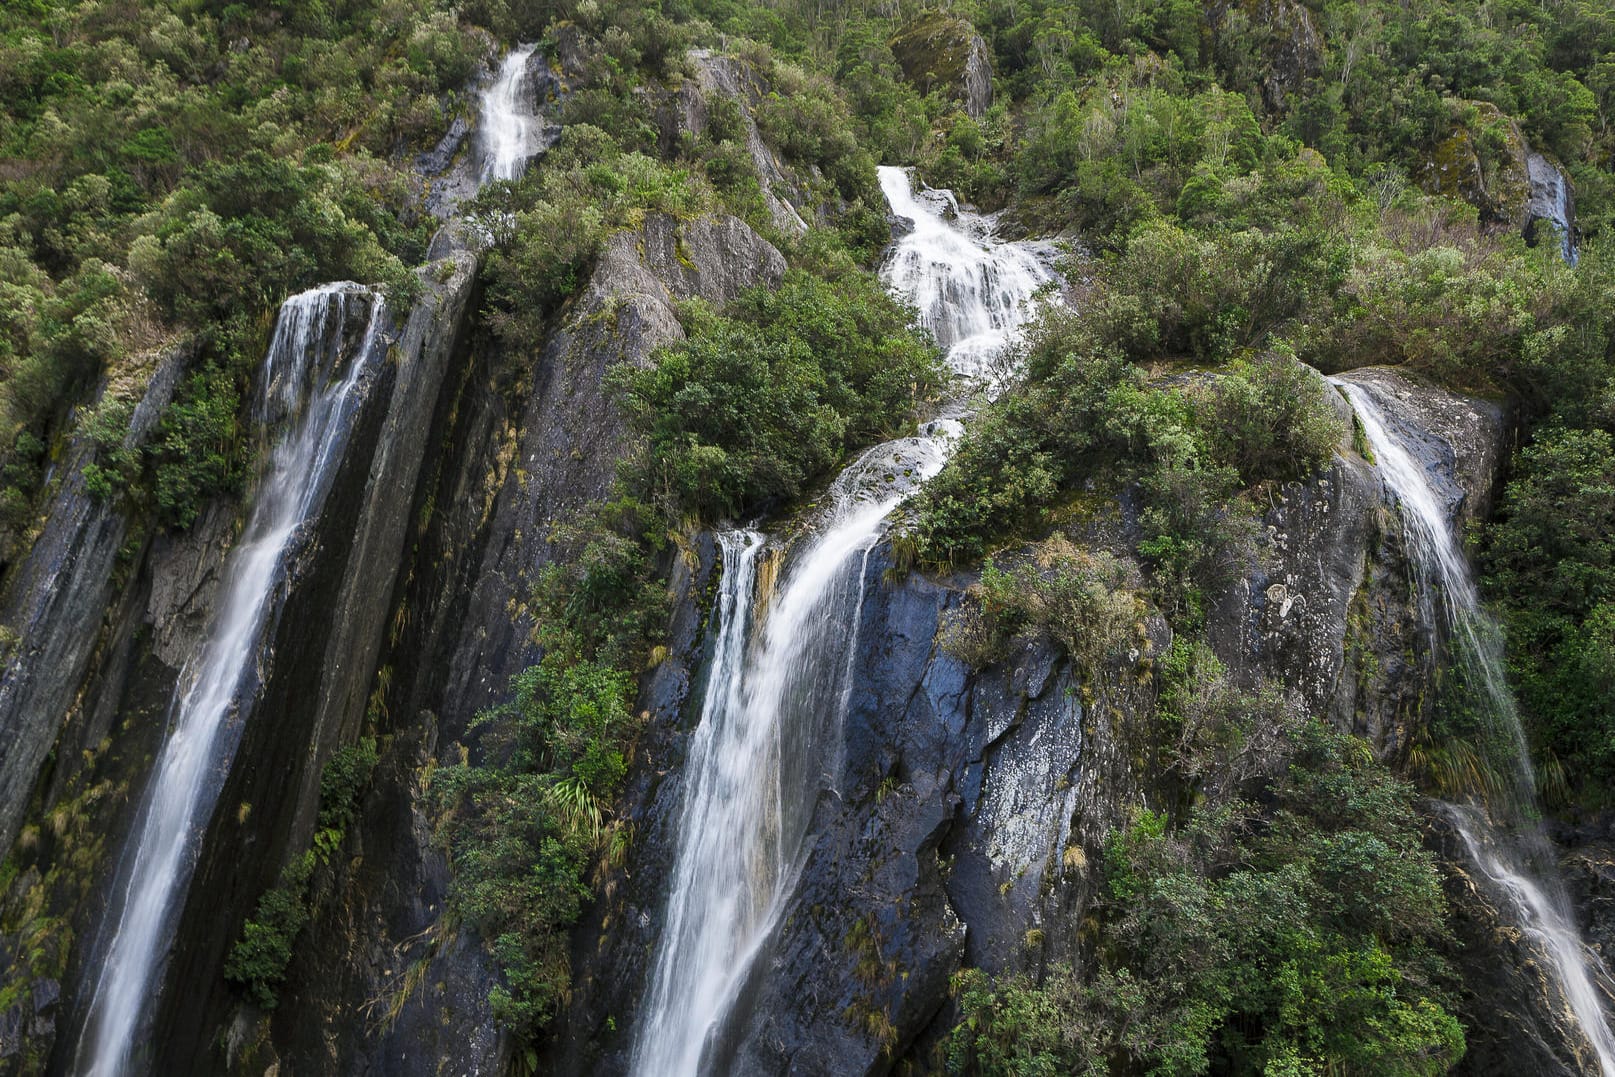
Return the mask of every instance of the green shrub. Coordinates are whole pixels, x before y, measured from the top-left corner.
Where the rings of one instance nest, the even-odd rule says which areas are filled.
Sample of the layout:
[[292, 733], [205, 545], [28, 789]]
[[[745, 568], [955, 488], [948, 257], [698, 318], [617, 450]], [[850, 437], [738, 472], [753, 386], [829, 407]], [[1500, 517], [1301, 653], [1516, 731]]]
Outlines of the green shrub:
[[272, 1010], [278, 1005], [277, 992], [292, 957], [295, 940], [310, 918], [306, 896], [307, 884], [316, 862], [312, 849], [288, 865], [275, 885], [260, 898], [254, 914], [243, 926], [241, 935], [230, 951], [224, 970], [226, 979], [244, 988], [253, 1003], [263, 1009]]
[[1269, 353], [1253, 361], [1239, 360], [1207, 387], [1198, 403], [1197, 423], [1205, 432], [1211, 457], [1236, 469], [1243, 484], [1250, 486], [1266, 481], [1305, 478], [1329, 463], [1346, 430], [1327, 396], [1333, 392], [1316, 373], [1290, 356]]
[[183, 382], [172, 404], [165, 410], [156, 434], [145, 450], [154, 472], [156, 501], [161, 519], [170, 526], [182, 529], [190, 527], [209, 499], [239, 491], [246, 468], [237, 420], [238, 400], [237, 378], [210, 364]]
[[873, 275], [853, 269], [830, 281], [793, 269], [778, 290], [753, 288], [720, 314], [697, 302], [685, 307], [686, 340], [661, 350], [651, 368], [622, 367], [613, 373], [630, 419], [648, 440], [648, 459], [643, 468], [649, 494], [662, 497], [673, 511], [694, 511], [708, 519], [739, 515], [760, 503], [794, 499], [833, 466], [849, 448], [896, 429], [939, 384], [935, 346], [909, 327], [910, 313], [887, 295]]
[[1117, 1069], [1175, 1074], [1346, 1071], [1433, 1076], [1451, 1071], [1464, 1055], [1464, 1031], [1449, 1010], [1453, 978], [1435, 951], [1448, 941], [1440, 875], [1422, 842], [1412, 790], [1372, 761], [1360, 743], [1314, 722], [1289, 733], [1278, 767], [1268, 760], [1262, 810], [1253, 803], [1229, 800], [1194, 810], [1177, 828], [1162, 814], [1144, 811], [1105, 844], [1095, 970], [1083, 973], [1057, 965], [1040, 982], [1017, 976], [993, 984], [978, 970], [965, 970], [953, 980], [961, 1017], [946, 1042], [949, 1070], [965, 1074], [1105, 1073]]
[[1592, 803], [1608, 802], [1608, 778], [1615, 774], [1615, 708], [1609, 688], [1615, 665], [1615, 634], [1611, 614], [1615, 600], [1615, 438], [1604, 430], [1549, 427], [1519, 453], [1514, 477], [1506, 488], [1498, 520], [1488, 529], [1485, 559], [1488, 587], [1502, 597], [1513, 675], [1525, 717], [1536, 740], [1548, 747], [1567, 773], [1574, 776], [1576, 796]]
[[1023, 562], [1008, 570], [999, 569], [990, 558], [984, 563], [980, 587], [973, 589], [972, 600], [953, 614], [943, 628], [943, 646], [967, 665], [979, 669], [1005, 656], [1013, 642], [1045, 637], [1054, 640], [1087, 678], [1097, 679], [1107, 663], [1121, 653], [1132, 640], [1139, 615], [1136, 573], [1107, 553], [1090, 554], [1056, 538], [1037, 550], [1035, 560]]
[[355, 744], [338, 749], [321, 771], [317, 822], [312, 847], [285, 866], [275, 885], [261, 896], [252, 917], [243, 924], [241, 935], [231, 949], [224, 967], [225, 978], [244, 989], [252, 1003], [267, 1011], [278, 1006], [278, 989], [284, 981], [297, 938], [312, 916], [308, 893], [310, 881], [316, 868], [331, 861], [356, 815], [359, 797], [368, 786], [380, 753], [375, 737], [365, 737]]

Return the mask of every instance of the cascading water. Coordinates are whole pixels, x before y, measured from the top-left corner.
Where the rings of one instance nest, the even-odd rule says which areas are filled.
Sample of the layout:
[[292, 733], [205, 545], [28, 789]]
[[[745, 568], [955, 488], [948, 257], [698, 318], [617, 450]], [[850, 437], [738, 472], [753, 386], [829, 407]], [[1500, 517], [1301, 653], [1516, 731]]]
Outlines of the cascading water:
[[481, 163], [479, 178], [481, 183], [499, 180], [514, 180], [521, 176], [529, 160], [545, 148], [546, 125], [533, 108], [533, 84], [529, 65], [537, 45], [523, 45], [514, 49], [506, 56], [493, 82], [483, 91], [478, 141]]
[[[702, 713], [690, 747], [667, 910], [633, 1051], [632, 1071], [647, 1077], [675, 1077], [723, 1070], [710, 1048], [736, 999], [754, 956], [768, 938], [800, 865], [818, 792], [834, 781], [842, 717], [848, 701], [868, 559], [893, 509], [943, 466], [960, 429], [955, 418], [928, 423], [919, 435], [872, 447], [836, 479], [814, 536], [791, 553], [776, 594], [761, 616], [753, 615], [756, 561], [766, 539], [752, 531], [720, 534], [724, 565], [719, 627]], [[913, 193], [906, 171], [883, 167], [879, 178], [894, 212], [911, 225], [895, 248], [884, 279], [918, 307], [921, 322], [938, 337], [956, 374], [979, 379], [1025, 323], [1036, 291], [1053, 278], [1035, 246], [995, 241], [989, 221], [957, 210], [946, 192]], [[956, 214], [951, 225], [941, 217], [944, 205]]]
[[[106, 952], [78, 1048], [75, 1070], [98, 1077], [113, 1077], [131, 1070], [133, 1040], [146, 1013], [146, 999], [168, 948], [172, 916], [193, 867], [199, 828], [209, 813], [239, 729], [237, 706], [252, 678], [285, 556], [300, 528], [319, 509], [346, 444], [358, 384], [385, 320], [381, 298], [355, 284], [327, 284], [285, 301], [265, 359], [263, 390], [255, 414], [263, 428], [285, 422], [285, 433], [274, 446], [245, 530], [225, 563], [216, 613], [205, 644], [180, 675], [184, 688], [172, 706], [169, 735], [163, 746], [125, 860], [117, 927]], [[345, 328], [359, 303], [368, 306], [366, 328], [358, 349], [347, 349]]]
[[1537, 822], [1535, 779], [1515, 702], [1505, 678], [1500, 635], [1482, 608], [1470, 570], [1447, 523], [1447, 512], [1425, 469], [1392, 431], [1378, 402], [1366, 386], [1339, 379], [1331, 379], [1348, 397], [1361, 423], [1384, 484], [1401, 505], [1408, 552], [1418, 575], [1420, 599], [1429, 614], [1435, 614], [1435, 593], [1440, 588], [1442, 618], [1452, 634], [1458, 656], [1476, 682], [1496, 734], [1505, 739], [1508, 758], [1491, 760], [1506, 771], [1487, 803], [1446, 804], [1446, 811], [1472, 859], [1521, 925], [1549, 957], [1556, 982], [1597, 1057], [1602, 1077], [1615, 1077], [1615, 1041], [1594, 978], [1609, 979], [1598, 957], [1583, 945], [1547, 840]]
[[[228, 768], [242, 709], [255, 689], [264, 630], [274, 611], [285, 556], [305, 524], [318, 514], [345, 449], [361, 373], [385, 357], [377, 348], [386, 317], [381, 297], [358, 285], [344, 282], [319, 286], [284, 302], [264, 363], [263, 390], [255, 417], [261, 430], [284, 429], [283, 436], [273, 447], [244, 533], [226, 560], [218, 603], [206, 643], [181, 672], [183, 691], [171, 705], [170, 729], [120, 866], [114, 909], [118, 918], [102, 961], [75, 1054], [74, 1071], [95, 1077], [113, 1077], [141, 1069], [133, 1047], [171, 942], [170, 935], [194, 865], [201, 833]], [[543, 122], [535, 115], [529, 62], [536, 46], [521, 46], [509, 53], [481, 100], [480, 181], [518, 178], [531, 158], [545, 148]], [[363, 341], [356, 350], [345, 350], [346, 328], [357, 303], [369, 304]]]
[[[265, 628], [279, 603], [276, 592], [286, 556], [307, 522], [317, 515], [346, 446], [361, 374], [384, 358], [377, 346], [386, 317], [381, 297], [354, 283], [324, 285], [285, 300], [263, 364], [263, 393], [255, 416], [264, 430], [283, 426], [242, 536], [227, 559], [208, 641], [180, 674], [183, 690], [170, 706], [170, 728], [121, 864], [113, 910], [118, 918], [107, 942], [74, 1059], [76, 1073], [110, 1077], [139, 1069], [134, 1043], [170, 945], [174, 919], [197, 857], [197, 844], [228, 768], [244, 710], [256, 688]], [[533, 45], [522, 45], [508, 54], [481, 100], [481, 181], [518, 178], [531, 158], [544, 149], [544, 126], [531, 106]], [[354, 304], [368, 304], [367, 323], [358, 350], [344, 348]]]
[[921, 321], [948, 352], [948, 363], [957, 374], [994, 380], [991, 365], [1025, 322], [1031, 297], [1052, 278], [1046, 266], [1051, 254], [1047, 245], [1032, 243], [1003, 243], [993, 240], [993, 220], [959, 210], [951, 192], [927, 188], [915, 191], [905, 170], [885, 166], [878, 171], [882, 190], [893, 212], [912, 229], [898, 241], [883, 275], [890, 288], [917, 306]]

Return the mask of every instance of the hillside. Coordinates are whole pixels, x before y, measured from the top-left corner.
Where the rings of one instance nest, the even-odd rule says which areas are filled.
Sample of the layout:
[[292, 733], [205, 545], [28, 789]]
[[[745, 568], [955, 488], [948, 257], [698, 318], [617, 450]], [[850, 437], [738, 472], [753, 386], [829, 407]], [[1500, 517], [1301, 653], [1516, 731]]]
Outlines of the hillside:
[[961, 0], [955, 4], [433, 0], [19, 0], [0, 19], [0, 1074], [1516, 1074], [1615, 1074], [1615, 475], [1615, 18], [1597, 3], [1280, 0]]

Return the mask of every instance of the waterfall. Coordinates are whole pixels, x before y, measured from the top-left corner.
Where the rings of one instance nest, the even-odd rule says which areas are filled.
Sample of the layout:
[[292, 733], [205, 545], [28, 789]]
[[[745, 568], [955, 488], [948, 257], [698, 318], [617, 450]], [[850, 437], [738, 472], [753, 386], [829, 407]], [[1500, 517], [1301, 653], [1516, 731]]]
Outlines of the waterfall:
[[1366, 386], [1339, 379], [1330, 380], [1346, 394], [1359, 418], [1386, 488], [1401, 505], [1406, 542], [1428, 623], [1435, 623], [1437, 589], [1442, 597], [1439, 615], [1453, 636], [1458, 656], [1480, 689], [1495, 732], [1507, 740], [1508, 758], [1488, 760], [1512, 771], [1499, 777], [1508, 784], [1491, 802], [1443, 806], [1470, 857], [1526, 933], [1537, 942], [1550, 961], [1553, 978], [1597, 1056], [1603, 1077], [1615, 1077], [1615, 1039], [1593, 978], [1609, 979], [1600, 959], [1583, 945], [1548, 841], [1538, 822], [1534, 773], [1515, 702], [1504, 673], [1501, 635], [1481, 606], [1476, 585], [1448, 522], [1444, 503], [1432, 487], [1429, 474], [1391, 430], [1381, 406]]
[[[323, 501], [348, 436], [361, 373], [367, 368], [385, 317], [381, 298], [354, 284], [326, 284], [285, 301], [266, 355], [256, 418], [267, 428], [280, 420], [286, 429], [274, 446], [244, 532], [226, 560], [208, 640], [180, 674], [181, 691], [170, 708], [169, 734], [160, 752], [122, 867], [116, 930], [104, 956], [77, 1051], [75, 1071], [100, 1077], [114, 1077], [132, 1070], [133, 1040], [148, 1010], [146, 1003], [170, 944], [172, 923], [195, 861], [200, 834], [222, 781], [239, 727], [239, 709], [256, 686], [256, 665], [273, 609], [286, 552]], [[347, 324], [359, 305], [367, 307], [365, 333], [357, 350], [345, 349]]]
[[[943, 466], [961, 428], [956, 418], [927, 422], [918, 435], [874, 446], [835, 479], [813, 533], [789, 552], [775, 595], [753, 596], [757, 559], [767, 540], [753, 531], [720, 534], [724, 568], [718, 628], [703, 708], [689, 748], [667, 907], [632, 1053], [632, 1072], [650, 1077], [671, 1077], [723, 1071], [711, 1048], [735, 1004], [754, 957], [769, 938], [801, 864], [817, 797], [839, 772], [841, 723], [850, 697], [868, 560], [893, 510]], [[884, 277], [891, 288], [917, 305], [921, 321], [948, 349], [949, 364], [964, 379], [988, 376], [994, 356], [1017, 337], [1038, 289], [1053, 278], [1034, 245], [997, 242], [989, 220], [959, 211], [947, 192], [912, 193], [906, 171], [883, 167], [879, 177], [894, 212], [911, 226], [895, 246]]]
[[529, 64], [537, 45], [523, 45], [511, 50], [504, 59], [494, 80], [483, 92], [481, 98], [481, 123], [478, 130], [478, 146], [481, 159], [479, 182], [519, 179], [529, 160], [546, 148], [544, 121], [536, 115], [532, 99], [534, 86]]
[[992, 380], [991, 362], [1002, 355], [1026, 319], [1029, 303], [1036, 291], [1053, 278], [1046, 267], [1050, 251], [1044, 244], [995, 242], [992, 234], [993, 220], [961, 211], [951, 192], [926, 188], [915, 192], [905, 170], [885, 166], [878, 171], [881, 186], [894, 214], [906, 222], [910, 230], [897, 242], [883, 274], [889, 288], [918, 307], [921, 321], [948, 352], [948, 363], [958, 375]]

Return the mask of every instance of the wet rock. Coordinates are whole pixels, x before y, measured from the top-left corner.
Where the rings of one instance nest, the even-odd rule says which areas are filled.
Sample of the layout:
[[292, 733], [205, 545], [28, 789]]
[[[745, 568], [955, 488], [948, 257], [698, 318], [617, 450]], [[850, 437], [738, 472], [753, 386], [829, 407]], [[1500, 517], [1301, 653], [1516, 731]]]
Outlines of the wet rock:
[[1526, 159], [1529, 192], [1523, 209], [1522, 234], [1533, 246], [1549, 229], [1559, 244], [1562, 257], [1573, 267], [1579, 259], [1575, 238], [1574, 196], [1568, 179], [1559, 167], [1540, 153], [1530, 152]]
[[620, 362], [644, 365], [656, 347], [683, 338], [674, 304], [692, 296], [721, 304], [751, 285], [778, 282], [785, 271], [784, 257], [740, 220], [728, 216], [681, 222], [660, 214], [648, 217], [641, 229], [612, 236], [565, 324], [548, 341], [536, 367], [525, 409], [499, 432], [484, 471], [469, 474], [478, 485], [492, 480], [493, 489], [458, 495], [489, 515], [485, 552], [471, 587], [473, 620], [442, 640], [451, 655], [441, 717], [454, 737], [477, 711], [503, 696], [510, 677], [537, 658], [526, 605], [539, 571], [567, 548], [555, 529], [607, 494], [628, 437], [623, 417], [602, 386], [606, 370]]
[[[805, 861], [775, 928], [717, 1039], [717, 1056], [735, 1072], [884, 1073], [909, 1062], [922, 1068], [951, 1014], [947, 983], [963, 964], [1001, 975], [1083, 958], [1079, 926], [1092, 899], [1103, 838], [1140, 799], [1128, 723], [1152, 704], [1151, 660], [1170, 647], [1170, 633], [1159, 617], [1145, 617], [1136, 644], [1094, 683], [1081, 682], [1053, 644], [1030, 642], [990, 669], [971, 672], [938, 646], [938, 628], [972, 577], [936, 581], [913, 575], [886, 581], [889, 553], [877, 546], [866, 568], [853, 686], [842, 728], [838, 772], [818, 800]], [[1277, 683], [1318, 712], [1367, 734], [1386, 757], [1397, 753], [1417, 721], [1429, 676], [1427, 626], [1418, 626], [1395, 522], [1384, 517], [1379, 478], [1347, 441], [1330, 470], [1273, 492], [1263, 564], [1213, 613], [1212, 643], [1239, 678]], [[586, 983], [569, 1017], [555, 1072], [616, 1074], [627, 1070], [629, 1042], [603, 1025], [633, 1028], [657, 934], [676, 821], [680, 735], [675, 727], [651, 736], [657, 777], [641, 776], [634, 811], [643, 836], [626, 870], [612, 879], [575, 956], [575, 970]], [[1394, 399], [1406, 422], [1430, 425], [1429, 457], [1449, 479], [1455, 513], [1476, 502], [1491, 483], [1501, 437], [1500, 416], [1486, 405], [1415, 386], [1389, 371], [1354, 373]], [[1118, 525], [1095, 525], [1081, 540], [1126, 555], [1122, 535], [1133, 510], [1124, 496]]]
[[[235, 994], [219, 977], [224, 960], [259, 897], [312, 841], [323, 765], [338, 748], [357, 739], [394, 611], [393, 603], [420, 498], [421, 477], [429, 463], [427, 436], [439, 412], [442, 388], [457, 354], [474, 290], [477, 260], [461, 253], [421, 269], [422, 293], [411, 309], [388, 327], [391, 343], [361, 375], [345, 454], [331, 479], [331, 489], [286, 568], [283, 603], [272, 620], [259, 666], [258, 695], [240, 709], [240, 742], [207, 827], [179, 923], [157, 1023], [161, 1062], [177, 1071], [218, 1069], [215, 1031], [231, 1025]], [[454, 1057], [454, 1049], [439, 1044], [443, 1057]]]
[[[114, 501], [94, 498], [86, 488], [82, 469], [94, 461], [96, 448], [88, 438], [76, 437], [68, 444], [57, 472], [61, 480], [47, 492], [43, 528], [27, 554], [13, 565], [0, 586], [0, 622], [17, 641], [6, 649], [0, 676], [0, 858], [10, 850], [42, 766], [69, 715], [89, 668], [114, 593], [114, 569], [129, 532], [127, 518]], [[173, 393], [185, 365], [185, 356], [171, 352], [154, 362], [144, 386], [118, 385], [119, 394], [138, 398], [123, 445], [134, 450], [145, 444]]]
[[1574, 824], [1552, 819], [1550, 837], [1561, 852], [1561, 866], [1567, 889], [1586, 943], [1602, 957], [1607, 967], [1615, 964], [1615, 815], [1600, 813]]
[[436, 175], [447, 170], [453, 163], [470, 132], [470, 126], [464, 117], [456, 116], [443, 136], [432, 150], [422, 152], [417, 156], [415, 164], [417, 171], [427, 175]]
[[1435, 480], [1446, 498], [1454, 523], [1460, 527], [1486, 518], [1491, 508], [1497, 481], [1508, 449], [1505, 410], [1497, 403], [1451, 392], [1433, 385], [1420, 383], [1391, 368], [1367, 367], [1341, 375], [1342, 379], [1369, 387], [1387, 406], [1387, 418], [1399, 427], [1398, 433]]
[[1446, 135], [1437, 141], [1427, 161], [1414, 177], [1425, 191], [1463, 199], [1479, 209], [1482, 222], [1498, 228], [1517, 230], [1534, 245], [1544, 234], [1553, 234], [1565, 260], [1574, 266], [1578, 256], [1575, 241], [1574, 195], [1567, 177], [1555, 163], [1529, 147], [1515, 121], [1489, 102], [1452, 102], [1452, 123]]
[[960, 103], [972, 118], [981, 118], [992, 104], [992, 74], [989, 53], [985, 42], [967, 19], [931, 12], [905, 25], [890, 40], [889, 45], [906, 77], [923, 94], [939, 89]]
[[1439, 810], [1428, 813], [1429, 839], [1445, 877], [1444, 890], [1452, 911], [1451, 924], [1459, 945], [1460, 997], [1457, 1010], [1465, 1025], [1468, 1050], [1463, 1061], [1464, 1072], [1490, 1077], [1519, 1074], [1596, 1075], [1599, 1069], [1596, 1056], [1561, 997], [1547, 958], [1528, 936], [1498, 907], [1489, 891], [1472, 874], [1462, 841]]
[[[416, 524], [399, 591], [380, 593], [397, 634], [371, 665], [393, 670], [386, 706], [399, 717], [399, 735], [382, 760], [362, 819], [352, 830], [354, 857], [333, 879], [310, 931], [320, 942], [295, 962], [273, 1024], [273, 1041], [283, 1058], [324, 1058], [332, 1068], [395, 1073], [500, 1072], [508, 1046], [493, 1020], [486, 997], [497, 980], [480, 939], [445, 918], [449, 871], [434, 836], [421, 775], [461, 737], [476, 712], [507, 695], [510, 678], [538, 658], [528, 603], [537, 573], [569, 549], [562, 531], [581, 511], [607, 493], [629, 439], [622, 417], [602, 385], [605, 372], [619, 361], [645, 363], [655, 347], [682, 337], [674, 305], [694, 295], [719, 304], [754, 284], [777, 283], [785, 271], [784, 257], [739, 220], [723, 217], [684, 221], [653, 214], [641, 228], [610, 239], [589, 281], [536, 358], [507, 356], [517, 368], [500, 370], [490, 349], [466, 348], [445, 387], [429, 432], [411, 428], [432, 464], [417, 502], [434, 508]], [[647, 683], [647, 705], [663, 695], [681, 698], [688, 682], [671, 659]], [[380, 1027], [365, 1013], [369, 1005], [385, 1005], [392, 1016]], [[699, 616], [681, 630], [695, 633]]]

